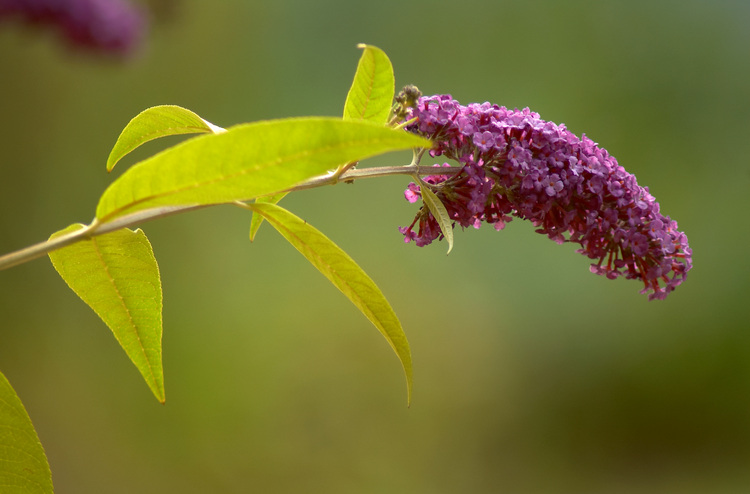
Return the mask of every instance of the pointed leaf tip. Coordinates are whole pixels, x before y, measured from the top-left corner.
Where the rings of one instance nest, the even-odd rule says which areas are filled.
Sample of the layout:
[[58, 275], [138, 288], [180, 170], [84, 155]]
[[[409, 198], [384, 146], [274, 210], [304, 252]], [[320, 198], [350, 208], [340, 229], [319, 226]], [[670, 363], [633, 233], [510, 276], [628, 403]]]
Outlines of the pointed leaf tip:
[[53, 489], [50, 468], [42, 446], [30, 418], [21, 401], [5, 376], [0, 372], [0, 484], [2, 492], [53, 494]]
[[377, 47], [360, 43], [357, 47], [364, 50], [359, 60], [356, 72], [345, 103], [344, 114], [344, 119], [360, 119], [382, 124], [387, 123], [393, 102], [395, 90], [395, 80], [392, 65], [387, 55]]
[[[259, 214], [253, 213], [251, 220], [250, 231], [249, 237], [251, 242], [253, 242], [259, 228], [264, 220], [263, 216]], [[270, 196], [259, 197], [255, 202], [258, 203], [265, 203], [276, 204], [287, 195], [288, 192], [284, 192]]]
[[350, 256], [322, 233], [294, 214], [276, 205], [269, 203], [255, 203], [248, 206], [256, 213], [262, 216], [303, 255], [306, 259], [328, 279], [363, 313], [385, 338], [401, 362], [407, 383], [407, 400], [410, 405], [413, 385], [411, 354], [409, 344], [399, 319], [380, 289], [375, 283]]
[[420, 189], [424, 203], [430, 212], [437, 221], [441, 231], [448, 244], [448, 248], [447, 255], [451, 252], [454, 244], [453, 229], [449, 214], [443, 203], [439, 198], [429, 187], [425, 182], [418, 178], [420, 185]]
[[[69, 286], [85, 303], [91, 307], [110, 329], [130, 359], [136, 366], [157, 399], [164, 404], [165, 397], [162, 362], [162, 293], [158, 267], [150, 244], [142, 230], [123, 229], [81, 241], [53, 252], [49, 256], [55, 269]], [[75, 224], [51, 236], [53, 238], [84, 227], [79, 224]]]
[[225, 130], [203, 119], [192, 111], [173, 105], [161, 105], [146, 109], [133, 118], [125, 127], [118, 138], [107, 160], [107, 171], [111, 171], [120, 159], [141, 145], [151, 140], [172, 135], [200, 133], [219, 133]]

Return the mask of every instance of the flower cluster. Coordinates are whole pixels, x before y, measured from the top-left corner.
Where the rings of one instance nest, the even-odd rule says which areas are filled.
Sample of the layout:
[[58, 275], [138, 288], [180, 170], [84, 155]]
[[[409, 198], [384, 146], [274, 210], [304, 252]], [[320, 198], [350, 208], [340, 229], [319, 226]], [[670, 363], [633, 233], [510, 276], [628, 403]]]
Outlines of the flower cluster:
[[67, 41], [73, 46], [90, 49], [119, 56], [126, 55], [133, 51], [141, 38], [145, 22], [142, 14], [126, 0], [0, 0], [0, 19], [16, 17], [30, 25], [56, 26]]
[[[407, 130], [433, 140], [432, 157], [443, 156], [458, 161], [461, 171], [442, 174], [438, 171], [423, 180], [441, 200], [455, 225], [479, 227], [485, 221], [500, 231], [514, 216], [531, 221], [539, 231], [558, 243], [575, 242], [582, 245], [578, 252], [596, 260], [590, 271], [613, 279], [621, 276], [642, 281], [650, 299], [663, 299], [682, 282], [693, 265], [686, 235], [677, 229], [677, 223], [659, 212], [659, 205], [646, 188], [638, 185], [635, 176], [625, 171], [612, 156], [583, 134], [580, 139], [561, 125], [545, 121], [529, 109], [513, 110], [487, 103], [462, 106], [448, 94], [419, 98], [416, 105], [407, 112]], [[419, 247], [442, 237], [438, 222], [424, 206], [410, 226], [400, 228], [406, 242], [414, 240]], [[412, 182], [405, 192], [406, 199], [415, 203], [421, 194], [420, 187]]]

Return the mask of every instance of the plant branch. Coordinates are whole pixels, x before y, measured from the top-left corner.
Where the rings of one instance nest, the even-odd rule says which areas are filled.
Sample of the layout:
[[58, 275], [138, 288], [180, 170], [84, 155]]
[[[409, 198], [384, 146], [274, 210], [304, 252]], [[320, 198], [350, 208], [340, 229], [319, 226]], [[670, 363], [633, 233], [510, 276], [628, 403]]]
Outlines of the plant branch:
[[96, 221], [86, 227], [52, 239], [32, 245], [23, 249], [9, 253], [0, 257], [0, 270], [7, 269], [44, 256], [53, 251], [72, 244], [92, 236], [92, 231], [95, 229]]
[[[142, 211], [126, 216], [120, 217], [105, 223], [100, 223], [95, 219], [90, 225], [62, 236], [35, 244], [25, 248], [0, 256], [0, 270], [7, 269], [44, 256], [53, 251], [83, 240], [124, 228], [131, 227], [145, 222], [179, 213], [205, 208], [213, 205], [169, 206]], [[443, 175], [461, 172], [462, 167], [442, 167], [422, 166], [415, 164], [403, 166], [394, 166], [353, 169], [348, 169], [342, 173], [332, 172], [328, 174], [311, 178], [285, 191], [292, 192], [345, 182], [349, 183], [359, 179], [381, 177], [393, 175], [424, 176], [439, 174]], [[256, 198], [247, 198], [251, 200]]]
[[460, 172], [463, 167], [450, 167], [438, 168], [430, 166], [426, 166], [406, 165], [407, 166], [397, 166], [350, 169], [338, 176], [334, 173], [311, 178], [287, 190], [287, 192], [291, 192], [324, 186], [325, 185], [332, 185], [338, 182], [352, 182], [358, 179], [372, 178], [396, 175], [404, 175], [411, 176], [415, 175], [424, 176], [440, 174], [451, 174]]

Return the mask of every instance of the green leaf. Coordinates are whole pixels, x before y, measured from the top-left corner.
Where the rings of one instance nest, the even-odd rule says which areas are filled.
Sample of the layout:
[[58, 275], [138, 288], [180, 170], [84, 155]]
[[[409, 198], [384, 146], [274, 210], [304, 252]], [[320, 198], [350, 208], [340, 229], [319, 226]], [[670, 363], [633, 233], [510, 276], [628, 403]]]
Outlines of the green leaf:
[[131, 167], [104, 192], [97, 207], [96, 217], [103, 222], [153, 208], [175, 206], [193, 206], [226, 203], [274, 194], [286, 190], [303, 181], [346, 163], [388, 152], [416, 147], [431, 147], [429, 141], [406, 132], [362, 121], [348, 121], [327, 117], [308, 117], [259, 122], [235, 126], [222, 133], [198, 136], [178, 144]]
[[448, 248], [447, 255], [452, 251], [454, 239], [452, 223], [448, 213], [444, 205], [439, 198], [429, 187], [425, 182], [419, 179], [420, 189], [424, 204], [426, 205], [433, 216], [437, 221], [442, 233], [448, 244]]
[[119, 160], [139, 146], [151, 140], [171, 135], [201, 133], [214, 133], [223, 132], [222, 128], [218, 127], [203, 119], [193, 112], [182, 107], [171, 105], [162, 105], [149, 108], [145, 110], [132, 119], [122, 131], [107, 160], [107, 171], [111, 171]]
[[[258, 214], [253, 214], [252, 216], [250, 228], [250, 233], [249, 237], [251, 242], [254, 241], [255, 236], [263, 221], [263, 217]], [[281, 193], [257, 198], [255, 202], [258, 203], [265, 203], [276, 204], [287, 195], [287, 192], [283, 192]]]
[[359, 62], [352, 85], [347, 96], [344, 111], [344, 119], [360, 119], [382, 124], [387, 122], [393, 102], [395, 87], [394, 72], [390, 61], [386, 54], [377, 47], [361, 44], [357, 47], [364, 50]]
[[21, 494], [33, 493], [48, 494], [53, 493], [53, 488], [50, 469], [42, 446], [28, 414], [6, 377], [0, 372], [0, 490], [4, 493], [12, 494], [16, 493]]
[[323, 234], [292, 213], [276, 205], [267, 203], [257, 203], [248, 205], [254, 212], [261, 215], [275, 228], [328, 279], [370, 320], [386, 339], [397, 355], [403, 367], [407, 382], [407, 394], [410, 403], [412, 388], [412, 365], [409, 344], [398, 318], [383, 294], [374, 282], [356, 263], [353, 259]]
[[[131, 360], [136, 366], [159, 401], [163, 403], [165, 398], [162, 363], [162, 292], [158, 267], [150, 244], [143, 231], [122, 229], [72, 244], [49, 254], [52, 264], [63, 279], [78, 296], [95, 311], [110, 329]], [[84, 227], [78, 223], [52, 235], [53, 238]]]

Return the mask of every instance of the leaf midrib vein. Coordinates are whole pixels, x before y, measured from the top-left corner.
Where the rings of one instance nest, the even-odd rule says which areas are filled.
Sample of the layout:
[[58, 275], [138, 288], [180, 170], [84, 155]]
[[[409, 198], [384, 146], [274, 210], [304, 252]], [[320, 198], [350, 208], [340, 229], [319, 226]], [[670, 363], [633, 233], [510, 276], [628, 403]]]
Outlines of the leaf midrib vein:
[[146, 361], [152, 381], [156, 385], [156, 376], [151, 362], [147, 354], [136, 324], [121, 292], [113, 276], [111, 275], [108, 264], [104, 260], [99, 242], [96, 238], [92, 238], [91, 241], [98, 259], [102, 266], [107, 278], [118, 298], [128, 318], [131, 327], [138, 341], [138, 346], [142, 353]]
[[[242, 176], [255, 172], [263, 171], [304, 157], [313, 156], [321, 154], [352, 145], [353, 143], [328, 146], [319, 148], [313, 151], [307, 150], [273, 160], [258, 164], [251, 168], [244, 168], [236, 172], [220, 176], [213, 179], [190, 184], [183, 187], [147, 196], [136, 200], [111, 211], [101, 218], [99, 218], [101, 222], [105, 222], [116, 217], [140, 204], [154, 200], [185, 192], [194, 189]], [[367, 145], [385, 141], [386, 139], [379, 138], [356, 141], [356, 145]]]

